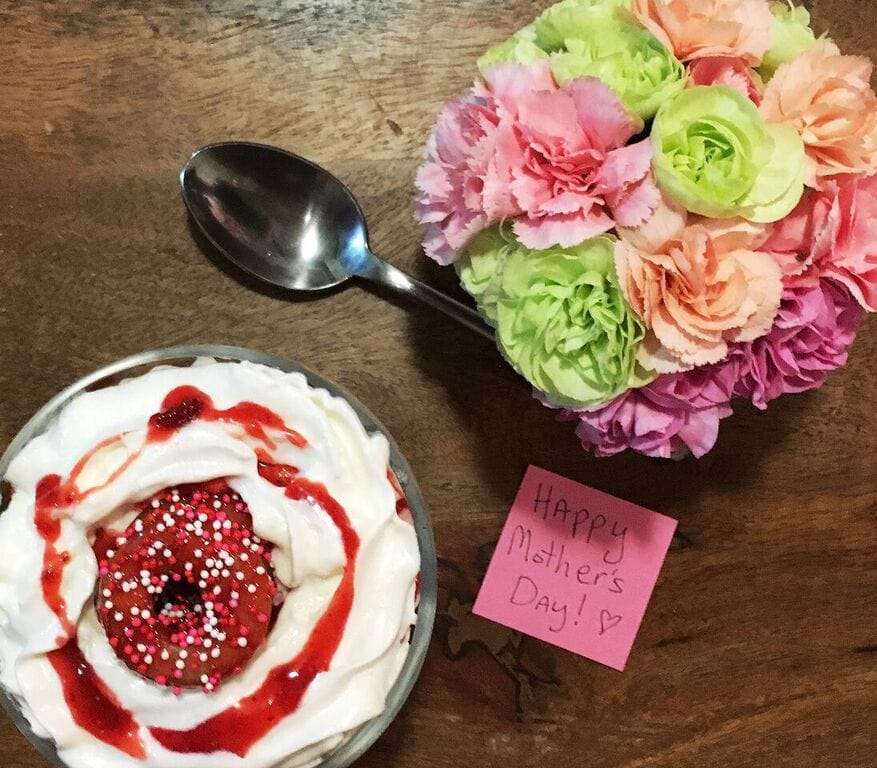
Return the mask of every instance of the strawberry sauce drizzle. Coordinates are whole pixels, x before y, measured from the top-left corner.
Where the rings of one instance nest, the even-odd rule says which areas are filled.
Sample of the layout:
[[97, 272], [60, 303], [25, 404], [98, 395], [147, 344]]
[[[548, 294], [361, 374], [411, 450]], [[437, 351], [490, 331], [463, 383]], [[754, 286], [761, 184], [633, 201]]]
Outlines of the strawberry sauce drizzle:
[[42, 478], [37, 485], [36, 490], [34, 522], [38, 532], [45, 542], [41, 575], [41, 587], [46, 604], [59, 620], [64, 634], [58, 640], [58, 643], [75, 634], [75, 627], [68, 617], [66, 602], [60, 593], [64, 567], [71, 557], [67, 551], [58, 551], [57, 544], [61, 531], [61, 522], [55, 515], [56, 510], [73, 502], [76, 497], [75, 489], [61, 483], [61, 477], [55, 473]]
[[136, 759], [145, 759], [146, 749], [139, 735], [139, 727], [131, 712], [126, 710], [98, 676], [91, 665], [87, 662], [74, 638], [60, 648], [49, 653], [48, 658], [62, 683], [63, 694], [74, 722], [97, 738]]
[[276, 486], [286, 488], [291, 483], [298, 473], [298, 468], [294, 466], [274, 462], [271, 456], [261, 449], [256, 449], [257, 463], [257, 471], [261, 477], [270, 483]]
[[359, 548], [359, 537], [351, 525], [344, 509], [328, 492], [324, 485], [301, 478], [294, 478], [286, 487], [286, 497], [297, 500], [304, 500], [324, 510], [340, 531], [347, 560], [341, 581], [324, 613], [317, 622], [303, 649], [289, 662], [274, 668], [256, 691], [236, 704], [190, 730], [177, 730], [150, 728], [151, 735], [166, 749], [180, 753], [207, 753], [229, 751], [243, 758], [255, 744], [282, 719], [295, 712], [308, 688], [317, 675], [327, 670], [341, 641], [353, 603], [354, 593], [355, 559]]
[[207, 421], [219, 421], [237, 424], [243, 428], [248, 435], [263, 442], [268, 448], [274, 449], [277, 445], [268, 435], [264, 429], [269, 428], [283, 433], [289, 442], [300, 448], [307, 446], [307, 441], [301, 434], [287, 426], [279, 415], [265, 407], [249, 401], [243, 401], [227, 409], [216, 409], [210, 396], [193, 386], [180, 386], [169, 392], [162, 402], [162, 411], [150, 417], [147, 437], [150, 442], [158, 442], [166, 440], [173, 434], [187, 424], [196, 420]]

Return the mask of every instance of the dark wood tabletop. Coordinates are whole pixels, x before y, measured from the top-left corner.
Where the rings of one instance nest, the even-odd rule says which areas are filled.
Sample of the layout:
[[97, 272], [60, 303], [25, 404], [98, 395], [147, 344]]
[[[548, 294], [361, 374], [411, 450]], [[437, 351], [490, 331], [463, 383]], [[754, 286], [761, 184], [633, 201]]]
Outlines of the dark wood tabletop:
[[[438, 107], [471, 83], [477, 54], [533, 17], [544, 3], [524, 0], [316, 0], [312, 2], [9, 2], [0, 8], [0, 442], [4, 447], [34, 411], [61, 388], [99, 366], [140, 350], [192, 342], [236, 344], [293, 358], [334, 380], [364, 402], [387, 425], [415, 470], [432, 516], [440, 565], [439, 617], [423, 674], [402, 714], [359, 765], [425, 768], [463, 765], [592, 768], [873, 768], [877, 763], [877, 462], [875, 458], [877, 321], [865, 320], [847, 366], [817, 392], [783, 397], [764, 413], [739, 405], [708, 458], [674, 463], [627, 455], [601, 461], [583, 453], [569, 425], [557, 423], [488, 344], [432, 311], [352, 286], [316, 300], [300, 301], [266, 289], [226, 267], [194, 236], [180, 200], [176, 173], [191, 150], [208, 142], [239, 137], [281, 145], [326, 166], [352, 187], [366, 211], [375, 252], [461, 299], [452, 270], [442, 270], [423, 257], [412, 213], [413, 176]], [[524, 469], [530, 462], [679, 519], [679, 528], [623, 674], [472, 616], [470, 608]], [[815, 27], [830, 32], [845, 51], [877, 57], [873, 0], [814, 0]], [[5, 717], [0, 722], [0, 767], [47, 766]]]

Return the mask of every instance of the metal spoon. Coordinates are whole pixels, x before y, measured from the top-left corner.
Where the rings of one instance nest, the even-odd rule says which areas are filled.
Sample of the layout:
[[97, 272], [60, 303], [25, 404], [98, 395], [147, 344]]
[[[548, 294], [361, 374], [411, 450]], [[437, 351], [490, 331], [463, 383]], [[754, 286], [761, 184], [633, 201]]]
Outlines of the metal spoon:
[[274, 147], [246, 142], [229, 142], [209, 145], [197, 150], [182, 168], [180, 177], [183, 199], [201, 230], [223, 255], [246, 272], [268, 283], [295, 291], [317, 291], [336, 286], [353, 276], [378, 283], [431, 305], [482, 336], [493, 339], [493, 333], [476, 312], [378, 258], [369, 250], [365, 218], [350, 190], [326, 170], [294, 154]]

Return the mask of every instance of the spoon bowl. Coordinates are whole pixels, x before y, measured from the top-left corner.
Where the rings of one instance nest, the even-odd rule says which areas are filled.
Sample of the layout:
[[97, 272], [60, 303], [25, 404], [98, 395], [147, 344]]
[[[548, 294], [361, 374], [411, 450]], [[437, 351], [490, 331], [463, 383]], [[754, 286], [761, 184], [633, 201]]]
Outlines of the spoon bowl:
[[195, 221], [212, 243], [235, 264], [252, 275], [279, 287], [300, 291], [324, 290], [339, 285], [353, 273], [346, 258], [362, 251], [367, 240], [364, 217], [356, 201], [345, 186], [328, 172], [296, 155], [268, 146], [238, 142], [209, 145], [196, 151], [183, 168], [180, 179], [186, 204]]
[[338, 286], [351, 277], [372, 281], [428, 303], [478, 333], [492, 339], [493, 333], [474, 310], [422, 283], [375, 256], [369, 249], [364, 214], [349, 189], [329, 172], [299, 156], [275, 147], [247, 142], [226, 142], [205, 146], [193, 153], [179, 173], [183, 198], [195, 222], [220, 253], [249, 274], [272, 285], [298, 292], [320, 291]]

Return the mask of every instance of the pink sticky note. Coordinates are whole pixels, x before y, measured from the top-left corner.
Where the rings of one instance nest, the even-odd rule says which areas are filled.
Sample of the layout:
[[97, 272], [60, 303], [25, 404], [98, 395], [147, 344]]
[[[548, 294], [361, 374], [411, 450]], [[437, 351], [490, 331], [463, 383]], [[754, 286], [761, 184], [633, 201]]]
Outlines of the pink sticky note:
[[675, 520], [530, 465], [516, 497], [472, 612], [619, 670], [623, 670], [677, 524]]

